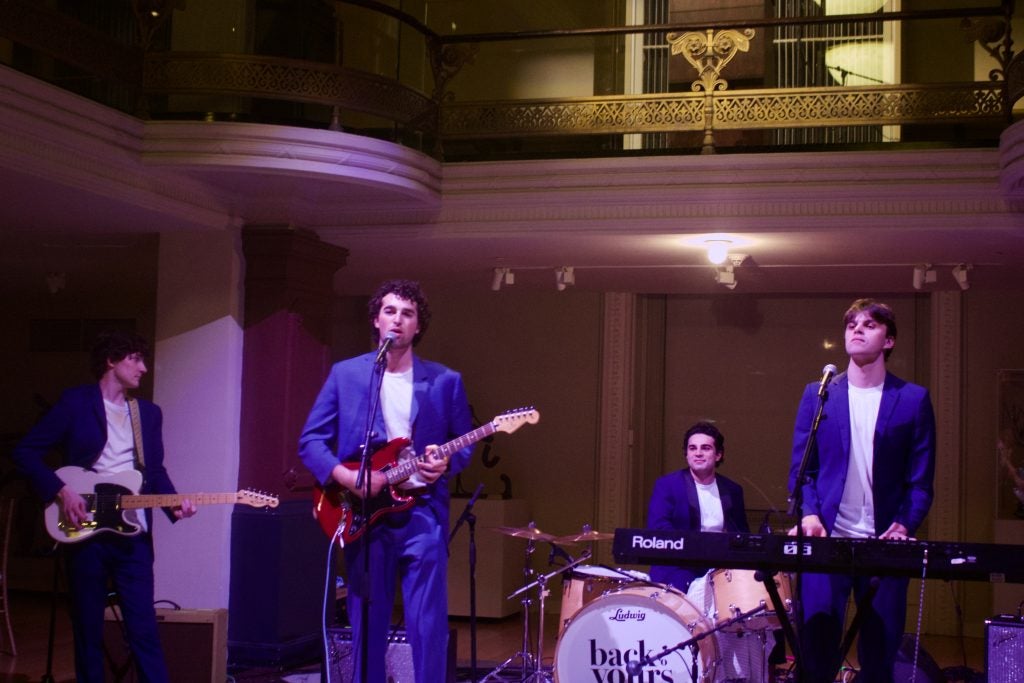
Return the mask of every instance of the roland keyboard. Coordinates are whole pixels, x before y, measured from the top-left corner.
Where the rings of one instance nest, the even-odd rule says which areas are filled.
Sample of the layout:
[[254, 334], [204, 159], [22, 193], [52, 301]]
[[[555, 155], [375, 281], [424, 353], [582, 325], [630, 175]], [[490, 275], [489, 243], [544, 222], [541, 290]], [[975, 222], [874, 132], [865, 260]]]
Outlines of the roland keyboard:
[[768, 534], [720, 533], [621, 528], [616, 530], [613, 549], [616, 560], [624, 564], [669, 564], [742, 569], [764, 569], [789, 572], [798, 571], [859, 575], [921, 577], [951, 580], [1024, 583], [1024, 545], [1015, 545], [928, 541], [898, 541], [873, 539], [805, 538], [799, 548], [796, 537]]

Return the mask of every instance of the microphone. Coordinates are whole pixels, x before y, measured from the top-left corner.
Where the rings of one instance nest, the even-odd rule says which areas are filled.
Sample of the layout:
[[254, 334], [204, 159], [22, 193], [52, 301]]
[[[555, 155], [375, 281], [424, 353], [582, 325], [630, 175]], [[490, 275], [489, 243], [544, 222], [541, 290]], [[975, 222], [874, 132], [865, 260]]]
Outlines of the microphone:
[[817, 394], [819, 398], [823, 397], [826, 391], [826, 387], [837, 372], [837, 367], [832, 364], [827, 364], [822, 371], [822, 378], [821, 378]]
[[[377, 364], [381, 364], [384, 360], [386, 354], [396, 339], [396, 335], [390, 331], [382, 338], [374, 363]], [[833, 372], [835, 369], [833, 365]]]

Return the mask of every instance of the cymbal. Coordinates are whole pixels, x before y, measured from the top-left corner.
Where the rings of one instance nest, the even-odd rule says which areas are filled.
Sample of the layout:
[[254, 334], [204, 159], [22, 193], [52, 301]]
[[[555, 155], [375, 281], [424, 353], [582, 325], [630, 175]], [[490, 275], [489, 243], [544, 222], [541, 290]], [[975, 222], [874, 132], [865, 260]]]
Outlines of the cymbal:
[[534, 526], [520, 527], [509, 527], [502, 526], [498, 527], [490, 527], [490, 529], [508, 536], [519, 538], [526, 538], [539, 541], [551, 541], [555, 540], [555, 536], [541, 531]]
[[586, 528], [582, 533], [566, 536], [556, 538], [555, 541], [559, 543], [579, 543], [609, 540], [614, 538], [614, 533], [600, 532]]

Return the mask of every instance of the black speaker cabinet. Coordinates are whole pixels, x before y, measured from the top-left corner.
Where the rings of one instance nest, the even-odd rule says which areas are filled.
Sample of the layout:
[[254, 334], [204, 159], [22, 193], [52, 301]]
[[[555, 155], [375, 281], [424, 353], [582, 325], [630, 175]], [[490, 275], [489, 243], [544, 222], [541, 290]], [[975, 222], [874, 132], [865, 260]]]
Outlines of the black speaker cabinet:
[[1019, 617], [1007, 615], [999, 615], [986, 620], [986, 653], [985, 662], [988, 683], [1019, 683], [1024, 680], [1024, 621]]
[[[353, 646], [351, 628], [336, 628], [328, 630], [329, 638], [328, 666], [330, 683], [348, 683], [354, 679], [352, 650]], [[415, 683], [412, 653], [405, 631], [399, 630], [394, 633], [388, 647], [385, 662], [388, 683]], [[453, 628], [449, 634], [447, 660], [446, 682], [455, 683], [456, 673], [457, 632]]]
[[[178, 610], [157, 608], [158, 625], [170, 679], [174, 683], [198, 683], [202, 681], [213, 683], [223, 683], [227, 677], [227, 609], [199, 610], [182, 609]], [[133, 683], [140, 680], [135, 668], [123, 634], [122, 623], [108, 607], [105, 617], [104, 635], [107, 681]]]

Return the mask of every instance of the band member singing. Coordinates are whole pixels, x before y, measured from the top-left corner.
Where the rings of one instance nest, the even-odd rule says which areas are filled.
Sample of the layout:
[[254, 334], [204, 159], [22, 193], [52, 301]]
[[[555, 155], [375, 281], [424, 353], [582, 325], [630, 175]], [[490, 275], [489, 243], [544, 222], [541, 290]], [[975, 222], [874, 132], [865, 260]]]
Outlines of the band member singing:
[[[368, 638], [367, 679], [372, 683], [384, 683], [386, 642], [395, 597], [397, 576], [401, 579], [406, 628], [412, 648], [416, 682], [444, 682], [448, 634], [446, 569], [449, 496], [448, 477], [468, 465], [471, 449], [465, 448], [444, 459], [423, 458], [417, 463], [418, 473], [405, 484], [404, 494], [416, 497], [412, 508], [385, 516], [344, 549], [348, 586], [347, 606], [355, 643]], [[398, 437], [410, 438], [419, 456], [473, 428], [462, 377], [452, 369], [419, 358], [412, 350], [426, 332], [430, 321], [430, 307], [418, 283], [402, 280], [383, 282], [369, 303], [369, 316], [375, 341], [387, 340], [379, 409], [373, 417], [373, 430], [381, 445]], [[300, 457], [320, 484], [340, 486], [359, 497], [356, 470], [339, 462], [358, 460], [366, 430], [377, 353], [370, 353], [335, 363], [309, 415], [300, 439]], [[378, 470], [370, 475], [370, 497], [380, 492], [386, 481]], [[355, 671], [363, 671], [361, 647], [355, 647]], [[368, 624], [363, 624], [363, 601], [369, 598]], [[364, 554], [369, 552], [369, 573], [364, 571]]]
[[[888, 373], [885, 362], [895, 346], [897, 331], [895, 316], [888, 305], [869, 299], [859, 299], [845, 312], [845, 348], [850, 360], [846, 370], [831, 382], [804, 483], [796, 481], [817, 408], [818, 383], [808, 385], [801, 400], [794, 431], [789, 491], [802, 484], [801, 525], [806, 536], [908, 540], [922, 523], [932, 503], [935, 460], [935, 421], [928, 390]], [[831, 574], [804, 574], [802, 583], [803, 617], [801, 647], [806, 683], [824, 683], [833, 681], [849, 592], [858, 600], [868, 591], [871, 578]], [[863, 619], [859, 632], [858, 655], [861, 671], [858, 680], [868, 683], [890, 683], [893, 679], [893, 667], [904, 629], [908, 578], [883, 577], [871, 602], [860, 613]]]

